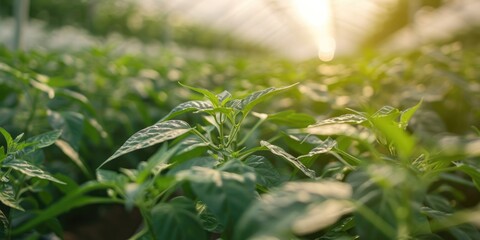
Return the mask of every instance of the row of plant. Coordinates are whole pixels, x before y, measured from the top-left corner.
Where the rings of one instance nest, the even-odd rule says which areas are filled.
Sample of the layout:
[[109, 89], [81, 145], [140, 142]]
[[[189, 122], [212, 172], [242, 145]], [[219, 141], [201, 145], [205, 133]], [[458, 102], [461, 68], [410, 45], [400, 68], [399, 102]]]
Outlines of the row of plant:
[[[128, 0], [84, 1], [67, 2], [55, 0], [36, 0], [29, 3], [29, 15], [31, 19], [44, 21], [50, 29], [65, 26], [73, 26], [88, 30], [91, 34], [104, 37], [114, 33], [123, 35], [125, 37], [134, 37], [144, 42], [167, 43], [175, 43], [185, 47], [198, 47], [206, 49], [212, 49], [235, 50], [253, 52], [266, 52], [266, 50], [247, 41], [220, 31], [188, 21], [174, 13], [160, 7], [154, 7], [156, 10], [148, 9], [137, 2]], [[0, 17], [13, 17], [15, 1], [4, 1], [0, 6]]]
[[139, 210], [143, 221], [131, 238], [138, 239], [207, 239], [217, 237], [225, 239], [263, 239], [267, 237], [308, 239], [406, 239], [410, 238], [439, 239], [478, 239], [479, 164], [478, 101], [478, 57], [456, 43], [439, 49], [428, 48], [403, 56], [368, 56], [354, 61], [342, 60], [331, 64], [305, 63], [299, 64], [257, 57], [203, 60], [181, 59], [166, 52], [153, 59], [136, 56], [117, 55], [112, 49], [99, 47], [75, 53], [16, 53], [1, 49], [0, 80], [0, 122], [5, 140], [0, 155], [3, 238], [33, 238], [52, 233], [63, 237], [64, 219], [75, 208], [121, 204], [128, 210]]

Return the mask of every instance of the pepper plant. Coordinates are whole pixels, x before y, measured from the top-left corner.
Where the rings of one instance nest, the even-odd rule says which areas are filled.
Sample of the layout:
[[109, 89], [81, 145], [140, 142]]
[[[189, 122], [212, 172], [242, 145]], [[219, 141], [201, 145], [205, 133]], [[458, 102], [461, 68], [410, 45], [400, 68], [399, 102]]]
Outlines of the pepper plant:
[[[131, 239], [300, 239], [452, 239], [479, 238], [480, 234], [473, 224], [478, 223], [478, 207], [470, 208], [462, 203], [462, 194], [452, 188], [452, 182], [478, 191], [479, 173], [475, 154], [469, 146], [477, 142], [467, 142], [466, 147], [448, 152], [437, 151], [434, 146], [425, 146], [407, 131], [409, 121], [422, 103], [402, 111], [387, 105], [376, 112], [360, 111], [318, 121], [310, 116], [289, 111], [270, 114], [252, 112], [253, 108], [270, 97], [294, 87], [270, 88], [255, 92], [243, 98], [234, 98], [226, 91], [216, 95], [207, 90], [183, 85], [188, 88], [203, 95], [206, 100], [193, 100], [180, 104], [155, 124], [135, 133], [110, 157], [97, 170], [97, 180], [88, 182], [69, 192], [64, 198], [11, 232], [17, 235], [71, 208], [96, 203], [122, 203], [129, 209], [138, 208], [143, 218], [143, 223]], [[105, 164], [119, 157], [127, 157], [130, 152], [156, 145], [161, 144], [157, 152], [134, 168], [122, 168], [119, 172], [104, 169]], [[282, 132], [277, 131], [269, 140], [260, 140], [257, 131], [264, 130], [268, 122], [296, 127]], [[98, 189], [106, 189], [110, 197], [91, 197], [86, 194]], [[185, 113], [194, 113], [190, 121], [178, 120]], [[291, 164], [290, 171], [283, 170], [282, 163]]]

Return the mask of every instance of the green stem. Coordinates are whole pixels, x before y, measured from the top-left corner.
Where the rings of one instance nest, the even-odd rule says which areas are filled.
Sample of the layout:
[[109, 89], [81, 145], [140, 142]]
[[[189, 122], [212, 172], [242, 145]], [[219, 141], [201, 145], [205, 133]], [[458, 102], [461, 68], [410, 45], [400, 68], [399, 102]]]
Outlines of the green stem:
[[240, 129], [240, 127], [246, 117], [246, 115], [245, 113], [237, 124], [233, 123], [234, 125], [234, 127], [227, 142], [226, 147], [228, 147], [236, 140], [238, 133]]
[[[339, 153], [341, 155], [347, 158], [345, 161], [349, 162], [349, 166], [350, 164], [355, 166], [359, 165], [362, 161], [358, 158], [340, 149], [336, 148], [335, 147], [335, 151]], [[335, 152], [330, 152], [333, 153]]]
[[209, 145], [209, 147], [210, 147], [217, 151], [219, 150], [219, 147], [215, 145], [209, 140], [203, 136], [203, 134], [198, 131], [198, 130], [194, 128], [193, 127], [192, 132], [196, 135], [203, 141]]
[[214, 116], [215, 121], [218, 127], [220, 142], [221, 145], [224, 146], [225, 146], [224, 128], [223, 123], [224, 125], [224, 121], [222, 121], [222, 118], [223, 114], [221, 113], [220, 112], [219, 117], [221, 119], [217, 119], [217, 116]]
[[244, 138], [237, 144], [241, 146], [242, 145], [246, 142], [257, 128], [264, 122], [265, 122], [266, 119], [260, 119], [247, 133], [244, 137]]
[[34, 118], [37, 106], [38, 100], [38, 91], [35, 91], [33, 95], [32, 104], [32, 108], [30, 112], [27, 120], [25, 123], [24, 131], [25, 135], [28, 135], [29, 129], [29, 127]]

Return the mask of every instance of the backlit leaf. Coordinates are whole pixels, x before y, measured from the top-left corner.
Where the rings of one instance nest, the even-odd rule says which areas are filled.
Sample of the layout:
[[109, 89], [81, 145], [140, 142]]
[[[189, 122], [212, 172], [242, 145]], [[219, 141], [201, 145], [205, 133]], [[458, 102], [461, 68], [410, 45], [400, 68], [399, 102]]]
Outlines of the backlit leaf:
[[166, 116], [162, 118], [159, 122], [162, 122], [166, 120], [171, 119], [175, 117], [184, 113], [195, 111], [211, 109], [214, 107], [210, 101], [206, 101], [192, 100], [194, 101], [190, 101], [182, 103], [177, 106], [170, 111]]
[[315, 173], [313, 170], [309, 169], [304, 165], [296, 158], [288, 153], [280, 147], [271, 144], [265, 141], [261, 141], [261, 145], [267, 147], [270, 151], [271, 152], [276, 155], [279, 156], [288, 161], [301, 171], [307, 176], [313, 179], [315, 179]]
[[255, 92], [247, 96], [243, 99], [242, 98], [237, 108], [245, 113], [249, 113], [248, 112], [259, 103], [267, 99], [267, 98], [279, 93], [290, 88], [298, 84], [292, 84], [292, 85], [284, 87], [278, 88], [271, 87], [260, 91]]
[[225, 91], [221, 92], [221, 93], [217, 95], [218, 101], [219, 101], [221, 106], [222, 106], [228, 101], [229, 101], [232, 96], [228, 91]]
[[32, 164], [26, 161], [19, 159], [10, 159], [12, 160], [8, 160], [3, 163], [3, 167], [6, 167], [11, 168], [20, 172], [28, 176], [33, 177], [39, 178], [51, 181], [62, 184], [66, 184], [65, 183], [57, 179], [52, 176], [47, 172]]
[[200, 88], [192, 87], [193, 86], [188, 86], [179, 82], [180, 85], [187, 88], [199, 93], [203, 94], [213, 105], [214, 107], [218, 107], [220, 106], [219, 102], [219, 98], [213, 93], [208, 90]]
[[399, 110], [391, 106], [384, 106], [381, 108], [370, 117], [377, 118], [386, 117], [393, 114], [393, 115], [397, 115], [399, 112]]
[[293, 238], [293, 234], [303, 235], [315, 232], [332, 224], [336, 221], [343, 215], [350, 212], [352, 208], [346, 200], [350, 198], [352, 191], [350, 185], [340, 182], [327, 181], [323, 182], [289, 182], [277, 189], [265, 194], [249, 208], [237, 225], [234, 239], [238, 240], [247, 239], [289, 239]]
[[337, 124], [347, 123], [356, 124], [360, 124], [366, 121], [368, 119], [363, 116], [356, 114], [346, 114], [340, 116], [327, 119], [321, 121], [309, 126], [310, 127], [323, 126], [321, 125]]
[[136, 150], [148, 147], [177, 137], [186, 133], [192, 129], [189, 124], [183, 121], [179, 120], [168, 120], [170, 121], [161, 122], [141, 130], [130, 137], [116, 152], [103, 163], [99, 167], [99, 168], [108, 162], [120, 156]]
[[400, 123], [399, 123], [401, 127], [405, 129], [408, 125], [409, 120], [411, 119], [414, 114], [418, 109], [421, 105], [423, 100], [422, 99], [419, 103], [412, 107], [405, 110], [401, 112], [400, 119]]
[[300, 156], [299, 158], [306, 157], [311, 157], [315, 155], [326, 153], [332, 150], [337, 144], [338, 143], [334, 140], [330, 138], [327, 138], [325, 141], [316, 143], [317, 144], [319, 144], [311, 150], [308, 154]]

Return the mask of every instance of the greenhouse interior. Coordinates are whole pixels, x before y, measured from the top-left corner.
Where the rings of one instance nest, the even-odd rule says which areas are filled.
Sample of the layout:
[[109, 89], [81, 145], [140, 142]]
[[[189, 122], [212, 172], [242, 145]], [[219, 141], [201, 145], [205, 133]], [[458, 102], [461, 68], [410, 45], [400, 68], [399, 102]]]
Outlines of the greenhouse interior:
[[83, 0], [1, 0], [0, 9], [0, 239], [51, 240], [214, 240], [279, 239], [312, 240], [439, 239], [480, 240], [480, 1], [473, 0]]

